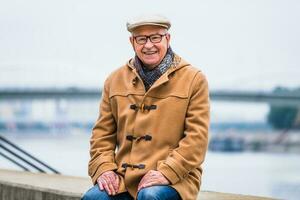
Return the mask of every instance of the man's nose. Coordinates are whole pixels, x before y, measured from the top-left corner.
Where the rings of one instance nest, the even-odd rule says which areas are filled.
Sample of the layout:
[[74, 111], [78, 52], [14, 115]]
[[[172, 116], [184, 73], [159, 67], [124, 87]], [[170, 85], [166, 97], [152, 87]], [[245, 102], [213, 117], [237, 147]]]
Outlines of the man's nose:
[[147, 38], [147, 40], [144, 46], [144, 47], [149, 48], [150, 48], [154, 45], [153, 44], [150, 40], [150, 38]]

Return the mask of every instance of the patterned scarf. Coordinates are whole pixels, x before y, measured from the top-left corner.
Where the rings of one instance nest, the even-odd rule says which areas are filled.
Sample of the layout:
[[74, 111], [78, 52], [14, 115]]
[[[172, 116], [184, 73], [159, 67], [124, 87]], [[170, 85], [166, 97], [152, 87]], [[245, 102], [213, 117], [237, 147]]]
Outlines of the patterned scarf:
[[146, 67], [144, 65], [141, 61], [137, 56], [135, 56], [134, 63], [135, 68], [136, 68], [138, 73], [142, 79], [145, 86], [146, 91], [153, 85], [155, 81], [159, 79], [161, 75], [165, 73], [168, 70], [172, 63], [173, 62], [174, 54], [171, 48], [172, 47], [169, 47], [165, 56], [159, 65], [153, 69], [149, 69]]

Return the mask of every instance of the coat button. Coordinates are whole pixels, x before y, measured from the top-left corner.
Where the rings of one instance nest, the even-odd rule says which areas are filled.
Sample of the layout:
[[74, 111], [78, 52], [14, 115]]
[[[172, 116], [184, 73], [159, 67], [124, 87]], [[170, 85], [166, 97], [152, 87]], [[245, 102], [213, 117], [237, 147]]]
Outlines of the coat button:
[[137, 82], [137, 77], [136, 77], [132, 80], [132, 84], [135, 86]]

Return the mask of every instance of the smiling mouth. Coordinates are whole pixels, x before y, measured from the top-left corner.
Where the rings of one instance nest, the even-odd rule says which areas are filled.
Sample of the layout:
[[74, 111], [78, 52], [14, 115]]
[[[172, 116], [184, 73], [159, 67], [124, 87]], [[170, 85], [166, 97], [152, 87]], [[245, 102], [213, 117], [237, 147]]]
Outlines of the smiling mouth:
[[142, 52], [146, 55], [152, 55], [158, 52], [156, 51], [148, 51], [146, 52]]

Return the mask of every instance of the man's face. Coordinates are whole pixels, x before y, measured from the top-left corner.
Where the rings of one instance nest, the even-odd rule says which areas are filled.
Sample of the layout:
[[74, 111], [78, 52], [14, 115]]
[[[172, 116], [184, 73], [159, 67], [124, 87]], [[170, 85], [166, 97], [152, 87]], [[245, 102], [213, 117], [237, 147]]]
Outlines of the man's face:
[[[167, 50], [169, 46], [170, 39], [170, 35], [167, 32], [167, 30], [161, 27], [157, 26], [143, 26], [136, 28], [133, 32], [131, 38], [130, 36], [130, 41], [136, 54], [143, 63], [144, 65], [150, 69], [152, 69], [160, 64], [160, 63], [166, 54]], [[142, 42], [136, 41], [142, 38], [139, 36], [151, 36], [153, 41], [151, 43], [150, 38], [146, 38], [146, 43], [144, 44], [137, 44]], [[157, 42], [157, 37], [159, 41], [159, 37], [161, 37], [161, 41]], [[160, 35], [155, 35], [158, 34]]]

